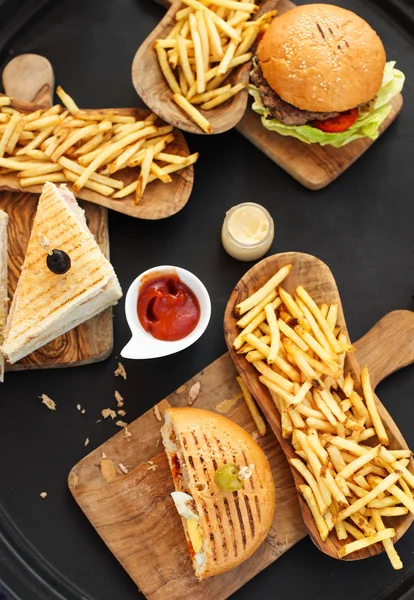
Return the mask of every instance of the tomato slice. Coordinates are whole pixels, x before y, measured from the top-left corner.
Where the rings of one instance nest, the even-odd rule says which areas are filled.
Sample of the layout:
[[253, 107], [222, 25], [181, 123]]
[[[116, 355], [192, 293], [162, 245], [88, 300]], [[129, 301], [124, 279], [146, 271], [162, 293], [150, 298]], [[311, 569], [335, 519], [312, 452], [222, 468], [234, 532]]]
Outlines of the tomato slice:
[[343, 112], [335, 118], [328, 119], [324, 121], [316, 121], [312, 122], [312, 125], [317, 128], [324, 132], [331, 133], [339, 133], [345, 131], [354, 124], [358, 117], [359, 112], [360, 111], [356, 108]]

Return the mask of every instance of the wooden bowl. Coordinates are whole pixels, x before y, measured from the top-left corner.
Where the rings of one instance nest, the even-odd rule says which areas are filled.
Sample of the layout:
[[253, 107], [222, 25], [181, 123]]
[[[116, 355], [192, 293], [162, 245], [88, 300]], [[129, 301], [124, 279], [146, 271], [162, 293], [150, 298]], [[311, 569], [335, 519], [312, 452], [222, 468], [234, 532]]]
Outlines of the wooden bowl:
[[[134, 194], [118, 200], [103, 195], [84, 187], [79, 192], [75, 192], [75, 196], [136, 218], [151, 220], [162, 219], [173, 215], [185, 206], [191, 194], [194, 180], [194, 173], [193, 164], [182, 170], [171, 174], [172, 182], [167, 184], [157, 180], [150, 183], [138, 205], [134, 204]], [[52, 65], [45, 57], [34, 54], [23, 54], [9, 62], [3, 73], [3, 86], [13, 98], [11, 106], [23, 113], [31, 112], [41, 108], [47, 108], [51, 103], [54, 85], [54, 77]], [[42, 185], [22, 188], [18, 177], [14, 173], [0, 174], [0, 190], [19, 190], [23, 192], [41, 193]], [[185, 156], [190, 154], [186, 141], [182, 133], [177, 128], [174, 132], [175, 139], [167, 148], [167, 152]], [[116, 112], [120, 114], [134, 116], [137, 120], [144, 119], [151, 112], [146, 109], [125, 108], [127, 109], [99, 109], [100, 112]], [[138, 178], [139, 167], [123, 169], [115, 174], [115, 178], [120, 179], [127, 185]], [[33, 103], [19, 101], [19, 95], [24, 89], [25, 97], [33, 97]], [[68, 189], [73, 188], [68, 182]]]
[[[157, 39], [162, 39], [166, 37], [176, 23], [175, 18], [176, 12], [182, 8], [181, 0], [173, 0], [167, 13], [158, 25], [140, 46], [134, 58], [132, 68], [132, 82], [138, 94], [148, 107], [162, 119], [177, 128], [193, 134], [204, 134], [200, 127], [174, 102], [172, 92], [165, 79], [159, 65], [157, 55], [153, 47], [153, 42]], [[247, 89], [239, 93], [228, 101], [209, 111], [199, 110], [212, 125], [212, 134], [222, 133], [236, 126], [243, 116], [247, 106], [248, 94]], [[251, 65], [251, 61], [233, 69], [223, 85], [227, 83], [234, 84], [248, 82]], [[264, 0], [256, 14], [258, 16], [275, 8], [279, 0]], [[162, 3], [168, 5], [168, 0]]]
[[[282, 285], [292, 294], [298, 285], [302, 285], [318, 304], [338, 302], [338, 322], [344, 334], [349, 338], [340, 298], [334, 277], [327, 265], [315, 257], [303, 253], [289, 252], [275, 255], [262, 260], [249, 270], [237, 284], [231, 295], [225, 311], [224, 324], [225, 337], [230, 356], [253, 396], [258, 401], [288, 460], [297, 456], [290, 442], [282, 437], [280, 416], [266, 387], [259, 382], [257, 370], [248, 362], [242, 354], [237, 354], [233, 347], [233, 342], [240, 331], [236, 325], [238, 318], [234, 313], [235, 306], [258, 289], [285, 264], [292, 264], [292, 270]], [[334, 529], [326, 541], [322, 542], [306, 501], [298, 490], [299, 501], [304, 521], [314, 544], [326, 554], [334, 558], [338, 558], [337, 550], [344, 545], [344, 541], [338, 541]], [[390, 440], [390, 448], [409, 448], [397, 426], [376, 395], [375, 397], [377, 406]], [[412, 513], [390, 519], [390, 527], [395, 527], [396, 535], [394, 541], [398, 540], [408, 529], [414, 518]], [[345, 364], [345, 373], [351, 372], [355, 382], [355, 388], [360, 394], [360, 368], [354, 354], [348, 354]], [[381, 553], [384, 549], [382, 543], [378, 543], [344, 557], [344, 560], [357, 560]], [[296, 469], [291, 468], [296, 487], [306, 483]], [[413, 461], [411, 461], [411, 470], [413, 470]]]

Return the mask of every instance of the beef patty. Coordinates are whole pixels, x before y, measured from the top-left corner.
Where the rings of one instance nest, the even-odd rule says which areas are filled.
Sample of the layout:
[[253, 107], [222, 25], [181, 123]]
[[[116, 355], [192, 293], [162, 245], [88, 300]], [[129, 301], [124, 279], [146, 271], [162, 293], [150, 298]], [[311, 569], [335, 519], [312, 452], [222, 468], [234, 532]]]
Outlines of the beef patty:
[[322, 121], [339, 116], [340, 112], [313, 112], [300, 109], [286, 102], [270, 87], [265, 78], [259, 65], [256, 63], [250, 75], [250, 82], [258, 88], [263, 104], [271, 112], [272, 116], [287, 125], [299, 126], [304, 125], [312, 121], [318, 120]]

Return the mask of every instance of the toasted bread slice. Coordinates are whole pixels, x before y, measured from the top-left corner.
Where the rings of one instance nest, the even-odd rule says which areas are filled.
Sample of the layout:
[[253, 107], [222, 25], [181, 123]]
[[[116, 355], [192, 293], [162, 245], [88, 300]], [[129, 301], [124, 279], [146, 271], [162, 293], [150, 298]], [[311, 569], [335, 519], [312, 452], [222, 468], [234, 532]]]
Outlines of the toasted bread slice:
[[[86, 224], [84, 212], [78, 205], [74, 195], [63, 186], [59, 188], [48, 182], [44, 186], [40, 197], [22, 270], [13, 299], [5, 331], [4, 342], [1, 349], [11, 364], [17, 361], [83, 322], [93, 317], [112, 305], [116, 304], [122, 293], [118, 280], [112, 266], [102, 253]], [[59, 249], [65, 251], [71, 259], [71, 268], [64, 275], [56, 275], [46, 266], [47, 252], [44, 246], [45, 238], [51, 249]]]
[[[7, 266], [8, 262], [7, 239], [7, 235], [8, 215], [4, 211], [0, 210], [0, 347], [3, 342], [4, 335], [4, 331], [6, 324], [8, 303], [7, 294]], [[2, 352], [0, 352], [0, 382], [3, 382], [4, 378], [4, 357]]]
[[[212, 412], [195, 408], [169, 408], [165, 414], [165, 424], [161, 431], [176, 490], [173, 497], [181, 516], [195, 574], [199, 580], [222, 573], [239, 565], [253, 554], [266, 538], [272, 524], [275, 508], [275, 488], [269, 464], [262, 450], [247, 432], [229, 419]], [[239, 491], [222, 493], [215, 483], [215, 471], [223, 465], [229, 463], [249, 469], [251, 474]], [[194, 548], [195, 535], [196, 541], [198, 548]], [[185, 504], [185, 509], [180, 508]]]

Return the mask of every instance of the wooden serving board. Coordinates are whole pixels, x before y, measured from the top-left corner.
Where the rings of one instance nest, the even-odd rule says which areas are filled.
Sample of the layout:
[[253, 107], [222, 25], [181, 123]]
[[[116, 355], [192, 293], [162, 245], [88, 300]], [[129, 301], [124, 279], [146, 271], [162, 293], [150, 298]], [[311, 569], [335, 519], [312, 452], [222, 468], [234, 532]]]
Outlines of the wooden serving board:
[[[6, 365], [6, 370], [17, 370], [75, 366], [101, 361], [108, 357], [112, 350], [113, 340], [112, 309], [109, 309], [54, 340], [13, 365]], [[38, 200], [38, 194], [24, 192], [0, 192], [0, 208], [6, 211], [9, 217], [8, 230], [8, 294], [11, 301], [15, 291], [26, 251]], [[6, 91], [11, 95], [18, 92], [23, 101], [34, 100], [38, 106], [47, 107], [51, 105], [53, 89], [53, 72], [47, 68], [48, 60], [46, 65], [39, 60], [25, 78], [18, 69], [12, 69], [13, 60], [9, 65], [9, 75], [7, 81], [3, 80]], [[89, 227], [104, 255], [109, 259], [108, 212], [104, 207], [85, 202], [81, 204], [85, 211]]]
[[[198, 583], [193, 573], [180, 520], [169, 494], [174, 488], [160, 438], [161, 423], [157, 420], [154, 411], [150, 410], [128, 426], [131, 438], [121, 431], [78, 463], [69, 474], [69, 487], [75, 499], [100, 536], [140, 589], [149, 600], [179, 600], [190, 598], [194, 600], [224, 600], [304, 537], [306, 534], [290, 469], [283, 453], [269, 427], [266, 437], [257, 439], [269, 459], [276, 486], [277, 504], [272, 528], [265, 542], [250, 559], [232, 571]], [[394, 371], [414, 362], [414, 313], [407, 311], [395, 311], [386, 316], [356, 344], [358, 362], [368, 365], [374, 386]], [[161, 414], [170, 406], [186, 406], [190, 387], [196, 382], [201, 382], [201, 390], [194, 406], [220, 412], [253, 434], [255, 428], [235, 380], [236, 371], [229, 355], [225, 354], [158, 404]], [[103, 453], [116, 467], [116, 475], [111, 482], [103, 477], [100, 466]], [[116, 466], [121, 462], [129, 471], [126, 475]]]
[[[275, 132], [269, 131], [262, 126], [260, 115], [251, 110], [251, 100], [242, 119], [236, 126], [237, 130], [269, 158], [305, 187], [312, 190], [317, 190], [326, 187], [336, 179], [370, 148], [374, 141], [367, 138], [356, 140], [341, 148], [337, 148], [315, 144], [308, 145], [292, 137], [285, 137]], [[380, 128], [380, 135], [389, 127], [401, 111], [403, 104], [403, 96], [399, 93], [391, 102], [392, 110]], [[279, 0], [277, 7], [278, 16], [297, 6], [289, 0]], [[164, 6], [170, 6], [170, 0], [155, 0]]]
[[[143, 196], [137, 206], [134, 201], [134, 193], [121, 199], [114, 199], [100, 194], [85, 187], [75, 193], [77, 197], [121, 213], [137, 218], [152, 220], [162, 219], [173, 215], [183, 208], [191, 195], [194, 178], [193, 164], [171, 175], [172, 182], [166, 184], [157, 179], [148, 185]], [[54, 79], [52, 66], [45, 57], [34, 54], [24, 54], [13, 59], [6, 67], [3, 73], [3, 84], [13, 98], [11, 106], [23, 113], [31, 112], [49, 105], [53, 98]], [[22, 188], [18, 177], [14, 173], [0, 174], [0, 190], [19, 190], [25, 192], [41, 193], [42, 185]], [[174, 129], [175, 140], [167, 147], [169, 153], [186, 156], [190, 153], [184, 135], [178, 129]], [[115, 109], [99, 109], [99, 112], [114, 112], [118, 114], [132, 116], [137, 120], [141, 120], [147, 117], [150, 113], [149, 109], [135, 108], [125, 108]], [[123, 169], [116, 173], [115, 178], [123, 180], [126, 186], [138, 178], [140, 168], [136, 167]], [[49, 100], [45, 103], [38, 100], [45, 98], [45, 93], [49, 95]], [[21, 91], [26, 89], [27, 93], [23, 98], [28, 101], [22, 101]], [[40, 80], [34, 80], [34, 73], [39, 74]], [[28, 103], [29, 99], [38, 101], [35, 103]], [[162, 126], [162, 121], [157, 121], [156, 125]], [[72, 190], [72, 184], [68, 183], [68, 188]], [[90, 113], [90, 108], [85, 110]]]

